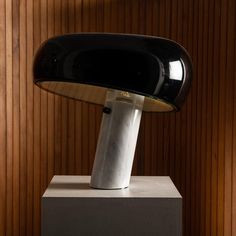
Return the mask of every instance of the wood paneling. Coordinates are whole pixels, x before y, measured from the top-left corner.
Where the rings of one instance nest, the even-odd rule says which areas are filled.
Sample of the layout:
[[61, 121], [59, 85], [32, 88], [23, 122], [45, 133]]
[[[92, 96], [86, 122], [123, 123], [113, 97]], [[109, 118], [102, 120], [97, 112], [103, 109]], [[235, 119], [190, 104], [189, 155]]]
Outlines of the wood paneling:
[[34, 54], [41, 43], [49, 37], [66, 33], [83, 32], [112, 32], [146, 34], [170, 38], [182, 44], [188, 51], [192, 59], [194, 68], [194, 78], [190, 94], [181, 111], [177, 113], [155, 113], [143, 114], [133, 170], [134, 175], [170, 175], [183, 197], [183, 230], [185, 236], [236, 236], [236, 72], [236, 4], [235, 0], [108, 0], [0, 0], [0, 235], [24, 235], [35, 236], [40, 235], [40, 202], [42, 194], [54, 174], [90, 174], [94, 156], [101, 118], [101, 107], [56, 96], [41, 90], [32, 84], [32, 63]]

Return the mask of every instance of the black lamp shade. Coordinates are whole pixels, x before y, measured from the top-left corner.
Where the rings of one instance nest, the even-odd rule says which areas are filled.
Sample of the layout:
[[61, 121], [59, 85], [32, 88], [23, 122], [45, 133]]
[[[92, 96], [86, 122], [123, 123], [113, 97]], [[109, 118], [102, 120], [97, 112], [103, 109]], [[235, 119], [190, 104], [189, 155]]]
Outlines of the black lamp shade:
[[55, 37], [48, 40], [41, 46], [36, 55], [34, 62], [34, 82], [42, 88], [58, 94], [76, 99], [103, 105], [105, 100], [107, 89], [114, 89], [139, 94], [145, 96], [143, 111], [165, 111], [178, 110], [181, 106], [188, 92], [191, 82], [191, 74], [192, 70], [191, 61], [185, 49], [175, 42], [166, 39], [148, 36], [117, 34], [73, 34]]

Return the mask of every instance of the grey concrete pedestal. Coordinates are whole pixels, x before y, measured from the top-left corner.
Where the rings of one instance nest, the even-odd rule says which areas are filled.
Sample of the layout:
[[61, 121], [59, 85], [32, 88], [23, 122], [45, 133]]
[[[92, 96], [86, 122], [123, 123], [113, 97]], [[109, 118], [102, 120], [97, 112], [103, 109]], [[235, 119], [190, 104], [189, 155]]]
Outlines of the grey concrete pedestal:
[[129, 188], [120, 190], [107, 190], [93, 189], [89, 188], [90, 176], [54, 176], [48, 188], [45, 192], [42, 198], [42, 236], [75, 236], [79, 235], [98, 236], [104, 236], [108, 235], [115, 236], [150, 235], [165, 236], [181, 236], [182, 222], [182, 198], [169, 177], [142, 177], [132, 176]]

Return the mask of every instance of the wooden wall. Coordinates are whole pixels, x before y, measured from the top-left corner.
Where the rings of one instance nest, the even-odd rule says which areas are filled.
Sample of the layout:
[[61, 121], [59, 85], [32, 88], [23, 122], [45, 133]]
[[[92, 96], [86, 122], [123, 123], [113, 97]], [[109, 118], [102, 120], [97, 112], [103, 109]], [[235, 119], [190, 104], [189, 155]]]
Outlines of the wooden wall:
[[35, 236], [40, 235], [40, 199], [53, 174], [90, 174], [94, 155], [101, 117], [101, 107], [71, 100], [49, 94], [32, 85], [32, 62], [34, 54], [43, 40], [55, 35], [77, 32], [121, 32], [153, 35], [170, 38], [182, 44], [191, 55], [194, 67], [194, 77], [191, 92], [181, 112], [161, 114], [143, 114], [133, 172], [136, 175], [170, 175], [183, 197], [184, 236], [236, 236], [236, 80], [236, 0], [67, 0], [0, 0], [0, 235], [9, 235]]

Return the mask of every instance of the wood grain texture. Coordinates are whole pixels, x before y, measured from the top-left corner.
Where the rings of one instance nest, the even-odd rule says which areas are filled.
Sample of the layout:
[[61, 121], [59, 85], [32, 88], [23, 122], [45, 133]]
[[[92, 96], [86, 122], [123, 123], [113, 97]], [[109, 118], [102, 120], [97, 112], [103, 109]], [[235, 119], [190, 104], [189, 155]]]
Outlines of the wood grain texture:
[[111, 32], [145, 34], [170, 38], [183, 45], [187, 50], [192, 58], [194, 70], [194, 78], [191, 91], [181, 111], [177, 113], [143, 113], [133, 169], [134, 175], [170, 175], [183, 197], [183, 231], [185, 236], [236, 236], [236, 68], [236, 0], [120, 0], [0, 0], [0, 235], [13, 236], [21, 235], [40, 236], [40, 206], [41, 196], [54, 174], [90, 174], [95, 152], [102, 112], [101, 107], [50, 94], [33, 85], [32, 78], [32, 67], [33, 57], [40, 44], [49, 37], [66, 33], [83, 32]]

